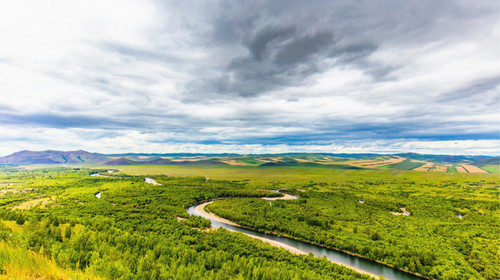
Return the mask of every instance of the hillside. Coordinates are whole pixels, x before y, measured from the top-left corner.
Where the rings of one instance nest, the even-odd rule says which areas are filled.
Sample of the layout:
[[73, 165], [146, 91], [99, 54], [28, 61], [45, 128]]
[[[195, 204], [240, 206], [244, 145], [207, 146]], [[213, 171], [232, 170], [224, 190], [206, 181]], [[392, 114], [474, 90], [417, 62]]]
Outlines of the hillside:
[[346, 169], [378, 169], [409, 170], [424, 172], [445, 172], [452, 173], [456, 172], [475, 173], [498, 173], [499, 157], [483, 156], [449, 155], [429, 155], [413, 153], [405, 153], [393, 155], [375, 154], [344, 154], [322, 153], [313, 154], [301, 153], [250, 155], [220, 154], [191, 154], [185, 153], [163, 154], [144, 154], [136, 153], [114, 154], [100, 154], [83, 151], [21, 151], [5, 157], [0, 157], [0, 164], [76, 164], [105, 165], [174, 165], [178, 166], [201, 165], [227, 165], [255, 167], [300, 167], [313, 166]]
[[49, 150], [45, 151], [23, 151], [17, 152], [5, 157], [0, 157], [0, 164], [98, 164], [102, 163], [108, 159], [106, 156], [95, 153], [90, 153], [86, 151], [81, 150], [77, 151], [60, 151]]

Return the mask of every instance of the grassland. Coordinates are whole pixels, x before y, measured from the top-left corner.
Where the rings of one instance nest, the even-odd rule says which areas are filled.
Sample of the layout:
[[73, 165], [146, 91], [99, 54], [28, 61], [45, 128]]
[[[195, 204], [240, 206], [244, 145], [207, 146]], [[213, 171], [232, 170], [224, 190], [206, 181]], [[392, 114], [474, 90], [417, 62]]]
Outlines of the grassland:
[[486, 165], [488, 166], [484, 166], [481, 168], [487, 171], [492, 174], [500, 174], [500, 170], [498, 165]]
[[76, 271], [59, 267], [55, 261], [37, 253], [9, 245], [4, 242], [0, 242], [0, 279], [105, 279], [88, 272]]
[[[74, 273], [87, 273], [108, 279], [152, 277], [167, 278], [178, 274], [177, 279], [366, 279], [366, 277], [323, 260], [307, 256], [296, 256], [249, 238], [223, 230], [207, 231], [207, 220], [187, 215], [185, 208], [194, 202], [219, 197], [234, 197], [211, 204], [211, 210], [221, 216], [258, 230], [291, 236], [305, 241], [343, 250], [437, 279], [498, 279], [498, 261], [499, 179], [497, 174], [422, 172], [408, 170], [414, 162], [402, 161], [395, 166], [364, 169], [348, 169], [335, 165], [261, 167], [257, 166], [204, 165], [190, 166], [100, 166], [90, 169], [17, 167], [0, 170], [0, 239], [9, 249], [20, 250], [22, 254], [38, 254], [46, 260], [52, 260], [67, 275]], [[301, 198], [291, 201], [273, 201], [271, 209], [267, 201], [250, 197], [272, 196], [277, 194], [266, 190], [282, 189]], [[395, 216], [390, 212], [397, 212], [403, 206], [410, 212], [411, 216]], [[144, 184], [144, 177], [152, 177], [162, 185]], [[88, 176], [97, 171], [108, 177]], [[95, 192], [102, 192], [101, 200], [94, 196]], [[111, 175], [106, 170], [116, 170]]]
[[425, 164], [421, 162], [412, 161], [408, 159], [398, 163], [392, 164], [386, 167], [389, 168], [399, 170], [413, 170]]

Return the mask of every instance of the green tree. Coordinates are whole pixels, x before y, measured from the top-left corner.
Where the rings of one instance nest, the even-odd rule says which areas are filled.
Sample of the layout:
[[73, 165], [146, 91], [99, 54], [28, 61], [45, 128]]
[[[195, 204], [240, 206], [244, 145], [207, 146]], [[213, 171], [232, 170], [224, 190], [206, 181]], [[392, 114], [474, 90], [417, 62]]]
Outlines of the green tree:
[[21, 225], [23, 225], [25, 222], [25, 220], [23, 216], [21, 215], [19, 215], [16, 220], [16, 224]]
[[65, 238], [69, 239], [71, 236], [71, 232], [72, 234], [71, 230], [71, 226], [67, 226], [65, 230], [64, 237], [65, 235]]

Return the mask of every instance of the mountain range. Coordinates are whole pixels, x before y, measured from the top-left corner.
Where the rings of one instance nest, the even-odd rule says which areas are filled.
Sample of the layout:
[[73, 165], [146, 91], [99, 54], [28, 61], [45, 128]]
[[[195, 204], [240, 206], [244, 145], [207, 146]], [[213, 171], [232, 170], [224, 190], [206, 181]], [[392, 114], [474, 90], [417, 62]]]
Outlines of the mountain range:
[[101, 165], [240, 165], [265, 166], [331, 165], [337, 165], [350, 160], [359, 162], [363, 160], [380, 161], [397, 158], [415, 162], [423, 161], [450, 164], [466, 163], [478, 166], [499, 164], [500, 157], [484, 156], [449, 155], [428, 155], [413, 153], [406, 153], [390, 155], [370, 154], [335, 154], [331, 153], [311, 154], [304, 154], [298, 153], [255, 155], [221, 154], [189, 154], [185, 153], [165, 154], [141, 154], [137, 153], [109, 154], [91, 153], [83, 150], [73, 151], [58, 151], [54, 150], [40, 151], [29, 151], [25, 150], [0, 158], [0, 164], [15, 164], [19, 165], [40, 164], [78, 164]]

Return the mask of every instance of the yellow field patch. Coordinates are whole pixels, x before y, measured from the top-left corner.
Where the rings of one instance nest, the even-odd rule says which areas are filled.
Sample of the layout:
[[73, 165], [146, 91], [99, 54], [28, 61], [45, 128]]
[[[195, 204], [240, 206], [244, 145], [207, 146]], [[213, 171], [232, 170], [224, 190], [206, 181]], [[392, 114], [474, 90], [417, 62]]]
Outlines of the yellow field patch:
[[221, 160], [221, 162], [231, 165], [246, 166], [247, 164], [240, 162], [234, 159], [229, 159], [225, 160]]
[[256, 159], [265, 163], [272, 162], [277, 162], [281, 160], [283, 158], [281, 157], [267, 157], [263, 158], [258, 158]]
[[[311, 162], [309, 160], [297, 158], [294, 158], [294, 160], [296, 160], [298, 162], [306, 163]], [[317, 162], [320, 163], [322, 162]]]
[[466, 169], [460, 165], [457, 165], [456, 168], [459, 173], [468, 173]]
[[17, 224], [16, 221], [14, 221], [0, 220], [0, 223], [7, 227], [8, 228], [14, 233], [19, 234], [21, 234], [23, 229], [22, 226]]
[[344, 164], [358, 167], [362, 167], [369, 168], [376, 167], [393, 164], [399, 163], [405, 160], [406, 160], [406, 158], [400, 157], [394, 157], [389, 159], [383, 160], [361, 160], [351, 161], [340, 163], [338, 164]]
[[476, 166], [471, 165], [467, 164], [462, 164], [462, 167], [466, 169], [468, 173], [488, 173], [488, 172]]
[[448, 168], [448, 166], [438, 165], [440, 166], [435, 166], [434, 169], [430, 170], [432, 171], [437, 172], [447, 172]]
[[202, 160], [206, 160], [210, 159], [209, 157], [201, 156], [194, 156], [192, 157], [184, 157], [173, 159], [170, 160], [173, 162], [196, 162]]
[[15, 206], [11, 209], [16, 210], [26, 210], [32, 208], [36, 206], [43, 207], [50, 202], [51, 199], [49, 198], [39, 198], [41, 199], [36, 199], [28, 201], [23, 202], [18, 205]]
[[415, 171], [427, 172], [428, 171], [433, 167], [434, 167], [434, 163], [428, 162], [425, 163], [425, 164], [417, 168], [413, 169]]
[[6, 195], [10, 193], [11, 194], [15, 194], [19, 192], [18, 190], [14, 189], [1, 189], [0, 192], [0, 196]]

